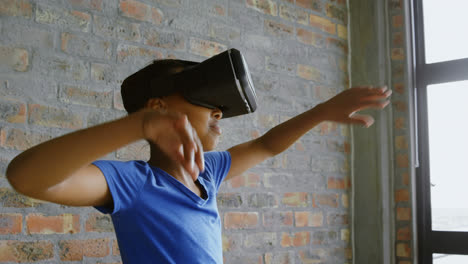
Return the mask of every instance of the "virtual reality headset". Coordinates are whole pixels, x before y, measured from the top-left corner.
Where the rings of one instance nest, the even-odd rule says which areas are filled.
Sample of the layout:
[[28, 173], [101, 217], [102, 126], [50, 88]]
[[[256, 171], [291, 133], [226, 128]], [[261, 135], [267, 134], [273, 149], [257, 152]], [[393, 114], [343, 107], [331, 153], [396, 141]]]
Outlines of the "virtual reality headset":
[[180, 61], [184, 70], [180, 72], [169, 75], [163, 74], [159, 77], [154, 77], [161, 68], [161, 64], [155, 63], [151, 64], [128, 77], [123, 82], [121, 88], [121, 93], [124, 107], [129, 114], [143, 108], [148, 99], [170, 95], [175, 93], [179, 93], [188, 101], [193, 104], [213, 109], [218, 107], [223, 113], [223, 118], [236, 116], [254, 112], [257, 107], [255, 91], [247, 65], [243, 57], [239, 51], [235, 49], [230, 49], [206, 60], [200, 63], [185, 61]]
[[226, 118], [251, 113], [255, 111], [257, 107], [255, 91], [247, 65], [241, 53], [235, 49], [230, 49], [195, 65], [187, 67], [182, 71], [172, 75], [150, 80], [150, 97], [158, 97], [171, 94], [175, 92], [180, 92], [186, 100], [193, 104], [213, 109], [218, 107], [223, 113], [223, 118]]

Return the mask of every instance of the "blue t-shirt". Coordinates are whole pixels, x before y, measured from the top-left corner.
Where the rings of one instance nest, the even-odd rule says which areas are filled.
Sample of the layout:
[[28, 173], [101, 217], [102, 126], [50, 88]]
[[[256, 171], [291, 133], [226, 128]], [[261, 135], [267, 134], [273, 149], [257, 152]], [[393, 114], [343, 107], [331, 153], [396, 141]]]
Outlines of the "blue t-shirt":
[[199, 175], [198, 180], [203, 187], [206, 194], [205, 200], [201, 198], [176, 179], [162, 170], [143, 161], [97, 161], [93, 163], [103, 172], [113, 198], [113, 208], [105, 207], [96, 207], [99, 211], [111, 214], [123, 262], [140, 264], [149, 263], [223, 263], [222, 250], [221, 223], [217, 208], [216, 197], [220, 185], [230, 169], [231, 159], [229, 152], [208, 152], [204, 153], [205, 161], [205, 171]]

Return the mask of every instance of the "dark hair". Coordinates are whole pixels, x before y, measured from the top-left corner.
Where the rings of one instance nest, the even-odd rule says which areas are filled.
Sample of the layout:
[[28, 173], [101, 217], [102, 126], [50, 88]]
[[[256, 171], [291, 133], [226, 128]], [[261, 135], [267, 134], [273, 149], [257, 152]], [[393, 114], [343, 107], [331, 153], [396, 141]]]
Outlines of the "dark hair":
[[158, 91], [149, 91], [151, 88], [150, 83], [152, 79], [168, 77], [178, 72], [178, 69], [182, 67], [183, 69], [198, 64], [198, 62], [187, 61], [174, 59], [165, 59], [161, 60], [155, 60], [149, 65], [143, 68], [126, 78], [121, 85], [121, 94], [124, 107], [129, 114], [137, 111], [141, 109], [151, 97], [158, 97]]

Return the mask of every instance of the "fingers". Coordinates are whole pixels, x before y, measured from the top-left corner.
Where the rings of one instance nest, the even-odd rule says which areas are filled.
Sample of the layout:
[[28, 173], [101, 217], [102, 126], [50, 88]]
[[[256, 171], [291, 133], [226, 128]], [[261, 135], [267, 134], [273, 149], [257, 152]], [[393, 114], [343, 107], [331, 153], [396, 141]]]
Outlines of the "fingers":
[[370, 87], [359, 87], [356, 89], [354, 94], [357, 98], [356, 103], [357, 101], [357, 107], [355, 111], [363, 110], [368, 108], [381, 109], [385, 108], [389, 103], [390, 101], [388, 100], [392, 93], [392, 91], [385, 86], [381, 87], [374, 88]]
[[193, 176], [196, 172], [195, 165], [195, 161], [196, 145], [193, 136], [193, 130], [186, 116], [183, 116], [177, 120], [175, 125], [176, 131], [178, 134], [182, 148], [183, 157], [180, 161], [182, 165], [186, 170], [188, 172]]
[[355, 114], [351, 117], [351, 123], [353, 124], [365, 126], [367, 128], [371, 126], [374, 122], [375, 121], [372, 116], [367, 115]]
[[193, 132], [196, 145], [197, 149], [196, 150], [195, 157], [195, 161], [197, 166], [202, 173], [204, 170], [204, 152], [202, 144], [200, 139], [198, 136], [197, 132], [193, 128]]
[[203, 148], [200, 140], [196, 132], [189, 122], [186, 116], [182, 116], [176, 123], [176, 127], [177, 131], [179, 137], [182, 150], [178, 152], [183, 155], [179, 157], [179, 161], [187, 172], [191, 175], [194, 180], [196, 180], [200, 171], [204, 171], [204, 165]]

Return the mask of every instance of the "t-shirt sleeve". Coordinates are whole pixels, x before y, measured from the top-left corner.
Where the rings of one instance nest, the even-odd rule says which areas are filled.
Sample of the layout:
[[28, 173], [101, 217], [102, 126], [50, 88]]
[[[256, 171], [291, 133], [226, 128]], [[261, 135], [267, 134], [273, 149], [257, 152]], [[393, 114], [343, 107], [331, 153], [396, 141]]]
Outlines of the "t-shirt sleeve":
[[231, 154], [227, 151], [218, 152], [212, 151], [214, 152], [206, 152], [204, 157], [205, 159], [205, 169], [210, 176], [215, 185], [217, 191], [219, 189], [220, 185], [227, 175], [230, 169], [231, 165]]
[[138, 173], [139, 168], [134, 161], [128, 162], [104, 160], [94, 161], [93, 165], [97, 166], [102, 172], [105, 177], [107, 183], [114, 203], [106, 206], [94, 206], [97, 210], [103, 213], [112, 215], [125, 210], [131, 207], [133, 202], [137, 197], [143, 185], [145, 180], [142, 173]]

